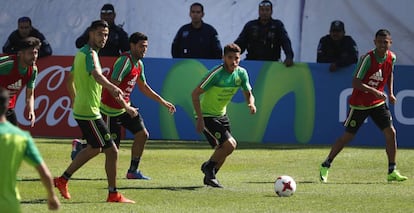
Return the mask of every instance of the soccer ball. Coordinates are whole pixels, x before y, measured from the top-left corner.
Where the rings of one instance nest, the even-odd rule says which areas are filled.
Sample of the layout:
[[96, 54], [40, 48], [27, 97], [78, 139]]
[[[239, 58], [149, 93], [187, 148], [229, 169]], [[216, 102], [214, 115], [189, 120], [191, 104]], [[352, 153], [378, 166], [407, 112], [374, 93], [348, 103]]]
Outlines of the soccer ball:
[[292, 195], [293, 195], [296, 190], [296, 183], [292, 177], [285, 175], [281, 176], [280, 176], [276, 179], [274, 187], [275, 187], [275, 192], [278, 196], [283, 197], [288, 197]]

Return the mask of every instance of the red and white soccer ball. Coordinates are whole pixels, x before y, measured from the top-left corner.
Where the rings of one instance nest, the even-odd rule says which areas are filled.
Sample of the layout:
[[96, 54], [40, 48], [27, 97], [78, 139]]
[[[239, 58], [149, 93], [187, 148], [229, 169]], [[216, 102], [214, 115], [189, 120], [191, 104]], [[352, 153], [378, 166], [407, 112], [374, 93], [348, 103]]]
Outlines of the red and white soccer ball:
[[280, 176], [276, 179], [274, 187], [275, 187], [275, 192], [278, 196], [283, 197], [288, 197], [292, 195], [293, 195], [296, 190], [296, 183], [292, 177], [285, 175], [281, 176]]

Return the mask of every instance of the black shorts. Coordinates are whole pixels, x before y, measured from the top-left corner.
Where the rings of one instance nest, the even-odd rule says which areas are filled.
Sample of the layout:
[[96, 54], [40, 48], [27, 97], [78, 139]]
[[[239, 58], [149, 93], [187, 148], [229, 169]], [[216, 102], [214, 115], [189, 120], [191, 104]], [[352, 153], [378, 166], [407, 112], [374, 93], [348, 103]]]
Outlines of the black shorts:
[[345, 127], [347, 132], [355, 134], [368, 116], [372, 119], [379, 129], [383, 130], [388, 127], [392, 126], [392, 117], [390, 112], [389, 109], [386, 104], [381, 104], [383, 105], [377, 106], [377, 107], [365, 110], [350, 109], [349, 114], [344, 124]]
[[145, 126], [141, 115], [138, 112], [138, 115], [132, 118], [127, 112], [124, 112], [124, 113], [118, 116], [110, 117], [112, 116], [106, 116], [104, 115], [105, 122], [106, 122], [109, 128], [112, 138], [119, 149], [120, 142], [121, 130], [121, 126], [122, 126], [128, 130], [133, 134], [135, 135], [136, 133], [145, 129]]
[[6, 117], [7, 121], [8, 121], [14, 125], [17, 126], [17, 119], [16, 114], [14, 109], [9, 108], [6, 112]]
[[104, 149], [112, 147], [114, 142], [112, 139], [108, 129], [105, 123], [102, 119], [92, 120], [81, 120], [75, 119], [77, 122], [82, 132], [83, 136], [86, 140], [88, 145], [89, 144], [94, 148], [104, 148]]
[[230, 127], [230, 123], [229, 119], [226, 114], [225, 116], [215, 117], [203, 117], [205, 125], [205, 127], [203, 131], [203, 133], [212, 147], [213, 148], [214, 148], [218, 145], [222, 144], [230, 138], [232, 137]]

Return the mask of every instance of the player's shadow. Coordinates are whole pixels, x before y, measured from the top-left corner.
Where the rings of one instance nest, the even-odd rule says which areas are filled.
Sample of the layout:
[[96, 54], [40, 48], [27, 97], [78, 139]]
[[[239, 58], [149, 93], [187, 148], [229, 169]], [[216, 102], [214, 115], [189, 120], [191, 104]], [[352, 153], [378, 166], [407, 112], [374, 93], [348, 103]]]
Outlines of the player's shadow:
[[[244, 183], [251, 184], [273, 184], [276, 182], [274, 181], [248, 181], [250, 182], [246, 182]], [[314, 184], [319, 182], [313, 181], [308, 181], [304, 180], [306, 181], [298, 181], [295, 183], [300, 184]]]
[[[89, 181], [105, 181], [108, 179], [104, 178], [72, 178], [69, 180], [73, 181], [74, 180], [78, 181], [76, 180]], [[36, 182], [41, 180], [38, 178], [23, 178], [21, 179], [17, 179], [18, 181], [27, 182]]]
[[118, 187], [118, 189], [127, 190], [133, 189], [134, 190], [138, 189], [143, 190], [149, 189], [150, 190], [159, 190], [176, 191], [193, 191], [202, 188], [204, 188], [204, 186], [185, 186], [181, 187], [171, 186], [162, 186], [160, 187]]

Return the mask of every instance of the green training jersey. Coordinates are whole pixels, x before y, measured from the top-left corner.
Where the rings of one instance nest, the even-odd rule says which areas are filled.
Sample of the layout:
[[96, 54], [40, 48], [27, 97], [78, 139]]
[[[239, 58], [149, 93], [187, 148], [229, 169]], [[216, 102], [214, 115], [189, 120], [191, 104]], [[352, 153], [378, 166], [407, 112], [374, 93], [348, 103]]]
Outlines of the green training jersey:
[[243, 68], [239, 66], [231, 73], [225, 69], [223, 65], [219, 65], [208, 72], [201, 82], [200, 86], [205, 92], [202, 96], [200, 101], [201, 109], [203, 116], [208, 117], [221, 116], [226, 114], [226, 109], [228, 104], [231, 100], [240, 87], [244, 91], [250, 91], [251, 87], [247, 71]]
[[[22, 67], [18, 62], [17, 56], [15, 55], [8, 55], [6, 56], [1, 56], [0, 59], [0, 76], [6, 76], [10, 80], [15, 79], [16, 82], [11, 82], [14, 83], [18, 83], [17, 80], [26, 78], [28, 79], [27, 84], [25, 84], [29, 89], [33, 89], [35, 86], [35, 80], [37, 76], [38, 70], [37, 71], [37, 66], [27, 67]], [[29, 68], [32, 69], [32, 73], [29, 77], [28, 74]], [[17, 69], [19, 71], [14, 71]]]
[[72, 73], [74, 77], [74, 82], [75, 86], [76, 94], [73, 106], [73, 114], [75, 119], [84, 120], [95, 120], [101, 118], [100, 109], [99, 111], [102, 90], [102, 86], [96, 81], [92, 74], [92, 70], [102, 71], [97, 52], [90, 47], [89, 45], [85, 45], [78, 51], [75, 57], [72, 69]]
[[20, 196], [16, 184], [16, 176], [19, 168], [23, 160], [34, 166], [40, 165], [43, 161], [41, 156], [33, 141], [33, 140], [29, 133], [24, 131], [13, 125], [8, 121], [0, 123], [0, 167], [1, 171], [0, 180], [0, 212], [20, 212]]

